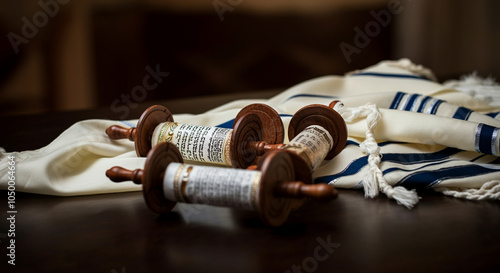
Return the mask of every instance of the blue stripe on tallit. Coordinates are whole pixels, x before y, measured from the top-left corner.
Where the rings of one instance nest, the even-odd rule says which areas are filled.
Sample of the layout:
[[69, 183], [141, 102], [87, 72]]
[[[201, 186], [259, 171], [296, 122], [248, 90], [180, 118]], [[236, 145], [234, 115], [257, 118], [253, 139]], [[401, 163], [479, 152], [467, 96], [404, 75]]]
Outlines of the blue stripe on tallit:
[[493, 154], [495, 153], [494, 148], [494, 142], [495, 140], [493, 136], [495, 131], [496, 127], [490, 126], [482, 123], [478, 125], [476, 132], [475, 145], [477, 153], [478, 152], [484, 153]]
[[123, 121], [119, 121], [126, 125], [130, 127], [136, 127], [137, 125], [136, 121], [134, 124], [134, 122], [122, 120]]
[[[401, 102], [406, 95], [407, 97], [403, 105], [400, 110], [408, 111], [412, 111], [415, 109], [415, 105], [418, 100], [422, 95], [418, 94], [410, 94], [402, 92], [397, 92], [389, 108], [390, 109], [398, 109]], [[429, 114], [435, 115], [440, 105], [445, 101], [437, 99], [433, 99], [433, 103], [428, 111], [428, 115]], [[432, 98], [426, 95], [420, 102], [419, 106], [416, 110], [416, 112], [423, 113], [425, 108], [427, 104]], [[465, 112], [465, 110], [462, 111]]]
[[357, 146], [361, 145], [357, 142], [351, 140], [347, 140], [346, 143], [346, 145], [344, 146], [353, 145]]
[[419, 164], [427, 162], [431, 162], [440, 161], [447, 159], [456, 154], [463, 151], [462, 150], [448, 147], [436, 152], [432, 153], [391, 153], [383, 154], [382, 162], [384, 161], [402, 164], [408, 165], [411, 164]]
[[454, 115], [453, 114], [453, 118], [463, 120], [468, 120], [469, 117], [473, 111], [467, 108], [463, 107], [459, 107], [456, 111]]
[[319, 177], [315, 179], [315, 183], [327, 183], [336, 179], [343, 176], [353, 175], [359, 172], [362, 168], [368, 164], [368, 156], [364, 156], [357, 159], [353, 161], [342, 171], [336, 174], [320, 177]]
[[232, 119], [228, 121], [221, 124], [214, 126], [217, 127], [223, 128], [230, 129], [234, 126], [233, 125], [235, 119]]
[[419, 113], [422, 113], [425, 108], [425, 107], [427, 103], [431, 98], [432, 97], [426, 96], [421, 100], [418, 110], [417, 108], [417, 112]]
[[413, 108], [413, 106], [417, 98], [421, 96], [417, 94], [412, 94], [407, 100], [407, 101], [403, 109], [403, 110], [407, 111], [411, 111]]
[[322, 98], [335, 99], [340, 98], [337, 96], [326, 95], [312, 94], [296, 94], [286, 99], [285, 101], [288, 101], [295, 98], [304, 97]]
[[499, 157], [494, 160], [488, 163], [491, 164], [496, 164], [500, 165], [500, 157]]
[[[383, 141], [385, 142], [380, 142], [376, 144], [380, 147], [382, 147], [393, 144], [409, 144], [406, 142], [388, 141]], [[351, 145], [360, 146], [360, 143], [357, 142], [352, 140], [347, 140], [345, 147], [346, 146]]]
[[494, 112], [490, 113], [486, 113], [485, 115], [490, 116], [488, 117], [496, 118], [500, 113], [500, 112]]
[[411, 169], [407, 168], [393, 167], [387, 169], [381, 172], [385, 175], [392, 172], [396, 171], [405, 172], [414, 172], [419, 170], [426, 169], [426, 168], [438, 165], [452, 161], [453, 160], [445, 160], [447, 161], [436, 162], [428, 164]]
[[474, 162], [486, 156], [486, 154], [482, 154], [478, 156], [468, 161], [473, 162]]
[[[461, 151], [461, 150], [453, 148], [445, 148], [445, 149], [432, 153], [424, 153], [426, 154], [418, 153], [403, 154], [399, 153], [388, 153], [383, 155], [382, 161], [385, 161], [407, 165], [419, 164], [427, 162], [439, 162], [435, 164], [441, 164], [443, 160], [448, 160], [452, 156]], [[345, 169], [340, 172], [336, 174], [315, 178], [315, 182], [319, 183], [320, 182], [327, 183], [336, 179], [340, 177], [345, 176], [352, 175], [358, 173], [364, 167], [368, 164], [368, 156], [364, 156], [357, 159], [351, 162]]]
[[397, 109], [401, 101], [402, 97], [406, 95], [406, 93], [402, 92], [397, 92], [394, 99], [393, 100], [391, 104], [389, 109]]
[[428, 171], [423, 171], [410, 174], [402, 179], [396, 184], [399, 186], [403, 186], [407, 188], [426, 188], [431, 187], [445, 180], [452, 179], [456, 179], [465, 178], [498, 172], [500, 175], [500, 169], [492, 168], [485, 167], [484, 165], [467, 165], [463, 166], [460, 166], [444, 168], [436, 170]]
[[440, 104], [444, 102], [443, 100], [436, 100], [436, 101], [432, 106], [432, 107], [429, 112], [429, 114], [435, 115]]
[[348, 76], [368, 76], [381, 77], [400, 78], [414, 79], [423, 80], [429, 81], [429, 79], [422, 77], [414, 75], [402, 74], [385, 73], [365, 72], [360, 72], [362, 73], [358, 73], [350, 75]]

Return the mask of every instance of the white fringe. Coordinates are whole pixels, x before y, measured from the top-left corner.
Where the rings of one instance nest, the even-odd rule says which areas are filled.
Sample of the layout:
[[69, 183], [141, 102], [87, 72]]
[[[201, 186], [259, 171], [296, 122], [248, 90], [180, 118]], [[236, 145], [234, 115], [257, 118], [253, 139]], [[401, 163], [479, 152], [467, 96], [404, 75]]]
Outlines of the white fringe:
[[462, 76], [459, 80], [450, 80], [443, 83], [444, 87], [452, 88], [483, 101], [493, 106], [500, 106], [500, 85], [496, 83], [494, 78], [490, 77], [486, 78], [483, 78], [477, 75], [477, 72], [470, 73], [472, 74]]
[[500, 200], [500, 180], [494, 180], [488, 182], [484, 184], [478, 189], [466, 189], [450, 188], [442, 187], [436, 188], [433, 190], [440, 192], [445, 195], [453, 196], [453, 197], [479, 201], [480, 200]]
[[400, 186], [394, 188], [387, 183], [380, 168], [380, 164], [382, 156], [380, 153], [380, 148], [377, 143], [374, 136], [373, 131], [378, 124], [382, 116], [376, 105], [372, 103], [368, 103], [362, 106], [354, 108], [347, 108], [341, 103], [337, 103], [334, 108], [343, 117], [346, 122], [352, 122], [357, 119], [365, 117], [367, 126], [368, 128], [365, 134], [366, 138], [360, 145], [360, 149], [365, 153], [369, 155], [368, 159], [369, 169], [363, 180], [363, 186], [365, 194], [365, 197], [373, 198], [378, 196], [379, 190], [390, 198], [396, 200], [398, 204], [403, 205], [410, 209], [416, 204], [418, 203], [419, 198], [415, 190], [409, 190]]
[[432, 71], [428, 68], [424, 67], [425, 66], [415, 64], [408, 59], [407, 58], [403, 58], [395, 61], [386, 61], [387, 65], [401, 68], [420, 76], [424, 77], [431, 80], [435, 82], [437, 82], [437, 78]]
[[[437, 82], [437, 78], [432, 71], [428, 68], [424, 67], [425, 66], [415, 64], [408, 59], [406, 58], [402, 58], [398, 60], [391, 60], [383, 61], [381, 62], [385, 64], [388, 66], [397, 67], [408, 71], [415, 75], [417, 75], [426, 78], [435, 82]], [[347, 76], [355, 74], [362, 72], [362, 70], [354, 70], [344, 74]]]

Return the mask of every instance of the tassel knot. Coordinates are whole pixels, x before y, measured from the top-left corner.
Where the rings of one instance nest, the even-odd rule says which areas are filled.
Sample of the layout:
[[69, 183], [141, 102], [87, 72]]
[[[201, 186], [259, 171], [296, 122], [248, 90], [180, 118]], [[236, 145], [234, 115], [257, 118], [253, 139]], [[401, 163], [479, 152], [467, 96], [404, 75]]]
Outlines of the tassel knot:
[[360, 149], [366, 154], [368, 154], [368, 163], [369, 169], [363, 180], [363, 186], [365, 194], [365, 197], [373, 198], [377, 196], [380, 191], [385, 194], [388, 198], [396, 200], [398, 204], [403, 205], [410, 209], [418, 202], [419, 198], [415, 190], [407, 190], [406, 188], [399, 186], [394, 188], [387, 183], [380, 168], [382, 157], [380, 153], [380, 148], [376, 141], [373, 131], [378, 124], [382, 116], [378, 108], [375, 104], [369, 103], [368, 104], [355, 108], [348, 108], [341, 104], [337, 104], [335, 109], [339, 112], [346, 122], [351, 122], [360, 117], [366, 117], [367, 130], [365, 134], [366, 138], [360, 145]]

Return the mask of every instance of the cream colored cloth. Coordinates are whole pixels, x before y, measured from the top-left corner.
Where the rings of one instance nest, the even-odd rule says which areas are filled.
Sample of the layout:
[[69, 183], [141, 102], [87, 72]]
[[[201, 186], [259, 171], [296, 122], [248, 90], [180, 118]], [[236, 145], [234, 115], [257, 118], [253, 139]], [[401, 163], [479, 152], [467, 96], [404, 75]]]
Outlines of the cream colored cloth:
[[[316, 182], [328, 183], [339, 188], [365, 188], [368, 197], [374, 197], [380, 191], [411, 208], [418, 200], [410, 189], [432, 188], [450, 195], [472, 199], [500, 199], [500, 162], [498, 158], [500, 138], [498, 114], [500, 109], [477, 98], [435, 82], [431, 71], [404, 59], [397, 61], [385, 61], [368, 68], [341, 76], [329, 76], [313, 79], [294, 86], [268, 100], [236, 100], [199, 115], [179, 114], [173, 116], [177, 122], [231, 128], [232, 120], [241, 108], [252, 103], [265, 103], [275, 108], [281, 115], [286, 128], [292, 115], [303, 106], [310, 104], [328, 104], [335, 99], [341, 100], [345, 106], [338, 110], [346, 120], [349, 137], [346, 147], [338, 156], [328, 162], [324, 162], [314, 173]], [[16, 169], [15, 186], [17, 191], [66, 196], [140, 190], [140, 186], [129, 183], [113, 183], [105, 175], [105, 171], [114, 165], [132, 169], [143, 167], [145, 159], [136, 157], [133, 143], [127, 140], [110, 140], [105, 133], [105, 129], [114, 124], [135, 126], [136, 121], [85, 120], [74, 124], [46, 147], [34, 151], [12, 152], [0, 152], [0, 188], [7, 189], [9, 180], [8, 169], [10, 158], [14, 157]], [[403, 189], [413, 195], [399, 200], [393, 189]]]

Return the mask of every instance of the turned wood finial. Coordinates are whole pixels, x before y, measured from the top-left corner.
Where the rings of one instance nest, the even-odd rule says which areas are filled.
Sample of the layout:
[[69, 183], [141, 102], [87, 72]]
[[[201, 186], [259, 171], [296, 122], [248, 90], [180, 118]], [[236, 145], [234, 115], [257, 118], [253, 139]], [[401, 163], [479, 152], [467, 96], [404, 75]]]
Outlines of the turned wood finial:
[[249, 144], [254, 147], [255, 147], [257, 154], [257, 155], [261, 156], [265, 154], [265, 153], [269, 151], [282, 149], [282, 148], [286, 146], [286, 144], [278, 143], [280, 144], [269, 144], [263, 141], [259, 141], [257, 142], [253, 142]]
[[141, 184], [143, 179], [144, 171], [141, 169], [130, 170], [120, 167], [116, 166], [106, 171], [106, 176], [112, 180], [113, 182], [117, 182], [132, 181], [136, 184]]
[[136, 132], [135, 128], [126, 128], [116, 125], [112, 125], [106, 129], [106, 134], [112, 139], [129, 139], [130, 141], [134, 141], [135, 139], [135, 132]]
[[116, 125], [112, 125], [105, 130], [107, 135], [112, 139], [128, 139], [134, 142], [137, 155], [143, 157], [145, 157], [151, 148], [151, 136], [156, 127], [163, 122], [173, 122], [173, 116], [167, 108], [159, 105], [153, 105], [144, 111], [137, 123], [137, 127], [133, 128], [126, 128]]
[[[186, 202], [184, 198], [201, 198], [211, 186], [195, 186], [213, 183], [241, 183], [245, 185], [252, 185], [239, 189], [247, 192], [251, 196], [253, 208], [257, 210], [263, 222], [272, 226], [279, 226], [285, 221], [291, 211], [300, 207], [308, 197], [320, 201], [327, 201], [337, 197], [337, 190], [325, 184], [312, 184], [312, 177], [310, 168], [295, 160], [288, 152], [281, 150], [271, 151], [262, 158], [257, 166], [253, 165], [246, 170], [228, 170], [227, 168], [200, 166], [184, 165], [181, 154], [174, 144], [165, 141], [155, 146], [147, 156], [144, 169], [129, 170], [119, 167], [114, 167], [108, 170], [105, 174], [113, 181], [117, 182], [133, 180], [135, 184], [143, 184], [143, 194], [148, 207], [158, 213], [164, 213], [169, 211], [175, 206], [176, 202]], [[237, 197], [226, 205], [247, 206], [249, 201], [239, 193]], [[221, 205], [220, 200], [216, 198], [212, 199], [202, 199], [204, 204]], [[188, 183], [198, 188], [192, 192], [184, 192]], [[221, 177], [215, 176], [214, 180], [207, 179], [204, 175], [222, 173]], [[227, 181], [229, 177], [243, 179], [236, 181]], [[224, 193], [215, 191], [216, 196]], [[198, 168], [195, 173], [192, 168]], [[175, 185], [181, 185], [177, 189]]]
[[[236, 168], [245, 168], [250, 165], [256, 164], [260, 156], [264, 154], [266, 151], [280, 148], [280, 146], [271, 146], [274, 144], [282, 145], [284, 137], [284, 128], [279, 114], [271, 107], [267, 105], [258, 103], [254, 103], [245, 107], [239, 112], [234, 121], [232, 132], [229, 132], [230, 136], [228, 144], [229, 149], [223, 156], [226, 165], [231, 165]], [[165, 107], [158, 105], [154, 105], [144, 111], [137, 123], [137, 127], [128, 129], [120, 126], [114, 125], [106, 129], [108, 136], [113, 139], [128, 139], [135, 142], [137, 156], [146, 157], [152, 146], [159, 142], [168, 141], [162, 137], [160, 141], [160, 133], [153, 140], [152, 138], [157, 129], [161, 131], [160, 125], [165, 126], [174, 121], [171, 112]], [[257, 154], [256, 144], [260, 142], [262, 143]], [[203, 147], [204, 140], [196, 147]], [[187, 158], [185, 159], [198, 161], [196, 158]], [[193, 125], [199, 127], [207, 127], [209, 126]], [[179, 147], [185, 147], [190, 145], [179, 145]], [[195, 131], [187, 133], [194, 135]], [[170, 133], [175, 134], [172, 130]]]
[[279, 185], [276, 189], [276, 193], [281, 196], [296, 198], [308, 197], [315, 200], [320, 201], [328, 201], [334, 199], [338, 195], [338, 191], [334, 188], [325, 184], [306, 184], [300, 181], [294, 181], [290, 182], [284, 182]]

